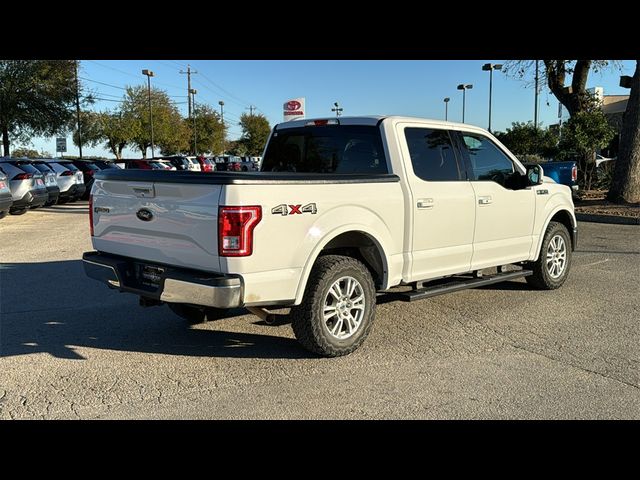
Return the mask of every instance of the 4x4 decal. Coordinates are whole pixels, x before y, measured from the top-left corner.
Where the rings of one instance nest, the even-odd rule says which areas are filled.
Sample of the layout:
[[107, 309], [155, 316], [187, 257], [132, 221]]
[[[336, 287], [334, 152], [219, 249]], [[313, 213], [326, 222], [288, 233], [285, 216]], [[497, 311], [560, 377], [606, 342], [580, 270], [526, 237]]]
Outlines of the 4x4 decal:
[[310, 203], [303, 206], [301, 204], [295, 205], [281, 204], [276, 206], [271, 209], [271, 214], [279, 214], [283, 216], [290, 215], [307, 213], [316, 214], [317, 212], [317, 208], [315, 203]]

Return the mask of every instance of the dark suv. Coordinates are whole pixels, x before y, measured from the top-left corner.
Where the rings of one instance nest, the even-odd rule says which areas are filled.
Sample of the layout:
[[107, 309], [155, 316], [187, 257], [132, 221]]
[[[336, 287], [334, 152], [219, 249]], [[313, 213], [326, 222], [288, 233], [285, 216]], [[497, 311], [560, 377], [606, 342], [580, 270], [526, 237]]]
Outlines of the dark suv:
[[94, 175], [101, 169], [91, 161], [85, 160], [73, 160], [73, 165], [75, 165], [78, 169], [82, 171], [84, 178], [84, 182], [86, 189], [81, 198], [88, 201], [91, 190], [93, 184], [95, 180]]
[[45, 204], [45, 206], [53, 205], [57, 203], [60, 193], [60, 189], [58, 185], [56, 177], [57, 177], [56, 172], [45, 163], [40, 161], [32, 161], [31, 165], [41, 172], [44, 176], [44, 180], [48, 195], [48, 200]]

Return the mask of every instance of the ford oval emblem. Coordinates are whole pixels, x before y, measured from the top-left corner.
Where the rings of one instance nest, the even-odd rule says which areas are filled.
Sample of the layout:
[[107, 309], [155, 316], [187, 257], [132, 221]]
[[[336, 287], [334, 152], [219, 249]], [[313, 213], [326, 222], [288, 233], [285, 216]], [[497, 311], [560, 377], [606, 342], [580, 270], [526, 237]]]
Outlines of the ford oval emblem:
[[153, 219], [153, 213], [149, 210], [145, 208], [141, 208], [143, 209], [138, 210], [136, 214], [136, 215], [140, 220], [145, 221], [149, 221]]

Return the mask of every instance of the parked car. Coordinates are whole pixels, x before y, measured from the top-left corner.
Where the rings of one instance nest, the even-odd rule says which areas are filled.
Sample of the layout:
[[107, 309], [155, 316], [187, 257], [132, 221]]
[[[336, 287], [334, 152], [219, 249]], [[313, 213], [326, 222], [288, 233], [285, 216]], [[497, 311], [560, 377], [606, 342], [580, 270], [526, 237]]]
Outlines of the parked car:
[[84, 179], [86, 189], [84, 193], [81, 198], [84, 200], [88, 200], [91, 189], [95, 180], [94, 175], [101, 170], [100, 168], [91, 161], [83, 160], [74, 160], [73, 163], [78, 169], [82, 171]]
[[[577, 245], [577, 224], [569, 187], [551, 181], [538, 164], [526, 169], [489, 131], [469, 125], [407, 117], [385, 116], [292, 121], [276, 125], [267, 145], [260, 173], [201, 175], [196, 178], [156, 171], [103, 172], [92, 200], [94, 207], [89, 222], [94, 251], [83, 254], [85, 274], [121, 291], [139, 295], [142, 307], [167, 303], [172, 310], [193, 324], [218, 315], [221, 309], [244, 307], [266, 321], [274, 320], [266, 308], [289, 306], [293, 330], [301, 345], [317, 354], [331, 357], [349, 354], [363, 343], [374, 322], [377, 293], [402, 284], [412, 287], [398, 296], [409, 301], [523, 277], [533, 289], [551, 290], [561, 287], [570, 274], [571, 256]], [[153, 199], [140, 196], [136, 191], [138, 184], [157, 185]]]
[[[551, 161], [542, 163], [541, 165], [544, 171], [544, 175], [552, 179], [557, 183], [568, 186], [570, 188], [575, 192], [579, 189], [577, 182], [577, 161]], [[525, 166], [529, 166], [534, 165], [526, 163]]]
[[8, 213], [13, 203], [12, 195], [7, 177], [0, 169], [0, 219], [5, 217]]
[[48, 159], [43, 161], [55, 171], [57, 183], [60, 189], [60, 194], [58, 200], [59, 205], [69, 202], [74, 202], [82, 197], [86, 191], [83, 172], [74, 165], [71, 161], [58, 159]]
[[186, 157], [185, 157], [189, 163], [189, 165], [188, 169], [191, 171], [201, 171], [201, 165], [196, 156], [188, 156]]
[[70, 162], [61, 161], [57, 159], [48, 159], [44, 160], [34, 160], [33, 163], [36, 164], [40, 163], [44, 164], [53, 171], [56, 177], [56, 182], [60, 191], [57, 203], [61, 204], [76, 200], [82, 196], [86, 189], [83, 177], [82, 172]]
[[36, 208], [40, 207], [46, 203], [48, 199], [48, 195], [43, 176], [41, 172], [32, 166], [28, 160], [24, 160], [9, 158], [4, 158], [0, 160], [0, 168], [7, 177], [12, 195], [13, 202], [9, 212], [14, 215], [20, 215], [25, 213], [30, 208]]
[[109, 168], [119, 169], [122, 168], [119, 164], [111, 160], [94, 159], [90, 161], [102, 170]]
[[211, 172], [216, 171], [216, 164], [214, 159], [210, 157], [198, 156], [200, 157], [196, 157], [199, 163], [200, 163], [202, 173], [203, 172]]
[[45, 162], [32, 161], [31, 164], [43, 174], [45, 181], [45, 185], [47, 189], [48, 195], [48, 200], [45, 204], [45, 206], [55, 205], [58, 202], [60, 191], [56, 178], [56, 174]]
[[135, 159], [133, 160], [127, 160], [125, 165], [127, 169], [156, 170], [177, 170], [170, 162], [160, 159]]
[[176, 170], [180, 171], [191, 170], [191, 162], [184, 156], [168, 156], [166, 157], [161, 157], [156, 160], [165, 160], [169, 162], [176, 167]]
[[250, 171], [258, 171], [259, 167], [257, 163], [251, 158], [255, 158], [253, 157], [246, 156], [242, 157], [238, 157], [240, 160], [240, 170], [245, 172]]

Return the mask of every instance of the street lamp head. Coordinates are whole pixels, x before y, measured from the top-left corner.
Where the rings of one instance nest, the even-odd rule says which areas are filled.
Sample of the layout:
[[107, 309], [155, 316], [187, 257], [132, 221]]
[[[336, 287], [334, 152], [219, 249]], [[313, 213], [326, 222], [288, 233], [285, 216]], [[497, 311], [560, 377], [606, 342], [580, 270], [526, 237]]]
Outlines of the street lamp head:
[[459, 84], [457, 87], [458, 90], [462, 90], [471, 89], [473, 88], [473, 85], [471, 84]]
[[465, 87], [467, 89], [471, 89], [473, 88], [473, 84], [466, 84]]
[[334, 106], [337, 107], [339, 106], [338, 102], [334, 102]]
[[457, 87], [458, 90], [463, 90], [465, 89], [465, 85], [463, 84], [459, 84]]
[[148, 77], [152, 77], [154, 76], [154, 72], [150, 70], [146, 69], [143, 69], [142, 72], [142, 74], [148, 76]]
[[450, 99], [449, 97], [445, 97], [444, 100], [445, 103], [447, 103], [451, 100]]
[[482, 66], [482, 70], [485, 71], [497, 70], [501, 70], [503, 66], [502, 64], [495, 64], [487, 63]]
[[191, 89], [190, 88], [189, 93], [193, 95], [197, 94], [197, 90], [195, 89]]
[[224, 101], [221, 100], [217, 103], [221, 106], [224, 106]]

